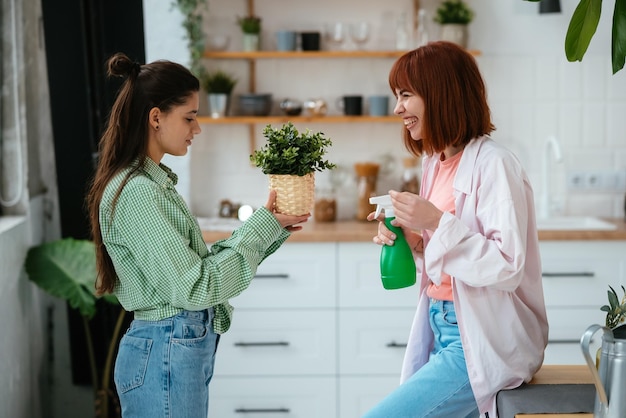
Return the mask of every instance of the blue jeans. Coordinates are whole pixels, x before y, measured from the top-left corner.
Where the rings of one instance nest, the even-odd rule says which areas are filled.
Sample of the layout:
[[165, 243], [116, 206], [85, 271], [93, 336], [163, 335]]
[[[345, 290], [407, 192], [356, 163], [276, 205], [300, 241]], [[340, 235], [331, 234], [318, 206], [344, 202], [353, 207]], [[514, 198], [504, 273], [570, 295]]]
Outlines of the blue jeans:
[[114, 370], [114, 380], [120, 400], [123, 418], [207, 418], [208, 410], [208, 386], [213, 374], [214, 359], [219, 336], [213, 332], [213, 309], [195, 312], [185, 311], [172, 317], [159, 321], [134, 320], [121, 340]]
[[431, 327], [434, 333], [434, 346], [428, 362], [412, 376], [367, 413], [363, 418], [465, 418], [479, 418], [478, 408], [470, 385], [453, 302], [432, 300], [429, 311]]

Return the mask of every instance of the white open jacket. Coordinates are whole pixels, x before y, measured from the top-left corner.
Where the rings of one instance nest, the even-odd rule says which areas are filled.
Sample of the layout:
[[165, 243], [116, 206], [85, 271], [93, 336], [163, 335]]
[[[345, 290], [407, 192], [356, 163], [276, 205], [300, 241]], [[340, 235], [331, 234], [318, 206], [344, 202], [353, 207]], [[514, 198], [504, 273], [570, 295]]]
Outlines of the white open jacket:
[[[465, 148], [454, 182], [455, 216], [445, 211], [437, 229], [425, 245], [424, 256], [416, 259], [419, 288], [419, 300], [405, 355], [401, 380], [405, 381], [428, 360], [433, 344], [433, 338], [428, 319], [429, 301], [426, 292], [429, 276], [437, 285], [443, 271], [452, 277], [452, 286], [456, 312], [471, 384], [481, 414], [489, 411], [490, 418], [497, 418], [496, 395], [499, 390], [513, 388], [530, 380], [542, 363], [548, 336], [548, 326], [543, 295], [541, 267], [532, 188], [518, 159], [508, 150], [486, 136], [472, 140]], [[422, 197], [429, 192], [440, 159], [437, 154], [423, 159]]]

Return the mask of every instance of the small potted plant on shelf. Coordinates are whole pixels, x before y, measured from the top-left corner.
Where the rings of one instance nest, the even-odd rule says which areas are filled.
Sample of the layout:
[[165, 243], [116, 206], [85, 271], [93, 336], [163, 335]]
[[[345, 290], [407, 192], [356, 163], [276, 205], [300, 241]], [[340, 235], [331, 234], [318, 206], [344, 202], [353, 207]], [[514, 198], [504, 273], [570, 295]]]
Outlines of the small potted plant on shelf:
[[314, 193], [315, 187], [314, 172], [326, 169], [334, 169], [336, 165], [323, 158], [332, 142], [320, 132], [313, 132], [308, 129], [304, 132], [300, 133], [290, 121], [278, 129], [268, 125], [263, 129], [263, 135], [268, 142], [259, 150], [255, 150], [250, 157], [251, 162], [269, 176], [269, 188], [277, 190], [276, 205], [276, 210], [281, 213], [299, 215], [310, 213], [314, 204]]
[[435, 11], [434, 21], [441, 24], [441, 40], [444, 40], [456, 43], [465, 48], [467, 47], [468, 33], [467, 27], [474, 17], [474, 11], [462, 0], [444, 0]]
[[211, 117], [216, 118], [227, 116], [231, 94], [238, 80], [222, 70], [217, 70], [212, 72], [208, 72], [201, 77], [201, 82], [202, 88], [208, 93], [208, 106]]
[[257, 16], [251, 15], [242, 17], [238, 17], [237, 21], [243, 33], [243, 51], [256, 51], [260, 49], [261, 18]]

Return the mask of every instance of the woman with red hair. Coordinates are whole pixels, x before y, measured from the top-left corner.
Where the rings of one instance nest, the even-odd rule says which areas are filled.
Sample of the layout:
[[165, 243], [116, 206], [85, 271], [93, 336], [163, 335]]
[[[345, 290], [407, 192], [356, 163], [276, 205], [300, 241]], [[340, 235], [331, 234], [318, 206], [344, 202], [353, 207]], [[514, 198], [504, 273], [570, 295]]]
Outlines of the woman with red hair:
[[[419, 293], [417, 309], [410, 334], [401, 375], [401, 385], [366, 414], [365, 418], [402, 417], [497, 417], [496, 395], [499, 390], [514, 388], [531, 379], [542, 363], [548, 335], [548, 327], [543, 295], [540, 258], [532, 187], [520, 162], [509, 150], [488, 137], [494, 129], [487, 100], [486, 88], [474, 58], [463, 49], [449, 42], [433, 42], [405, 54], [397, 60], [390, 71], [389, 84], [397, 99], [394, 112], [402, 118], [404, 125], [404, 144], [410, 153], [422, 158], [422, 183], [419, 195], [405, 192], [390, 191], [396, 219], [393, 223], [401, 227], [413, 251], [416, 262]], [[379, 221], [378, 233], [372, 240], [379, 245], [393, 245], [396, 236]], [[374, 212], [367, 219], [374, 220]]]

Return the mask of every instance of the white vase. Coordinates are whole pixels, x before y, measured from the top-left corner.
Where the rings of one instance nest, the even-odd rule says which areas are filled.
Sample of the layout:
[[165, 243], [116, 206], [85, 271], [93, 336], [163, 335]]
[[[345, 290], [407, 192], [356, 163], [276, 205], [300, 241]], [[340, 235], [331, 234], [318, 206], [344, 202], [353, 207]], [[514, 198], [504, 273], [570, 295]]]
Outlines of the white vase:
[[457, 44], [464, 48], [467, 48], [468, 42], [468, 29], [466, 24], [441, 24], [441, 40], [452, 42]]
[[229, 99], [229, 95], [224, 93], [208, 93], [208, 107], [211, 118], [218, 118], [225, 117], [228, 112]]
[[258, 51], [260, 48], [260, 38], [259, 34], [252, 34], [244, 33], [243, 36], [243, 50], [246, 51]]

